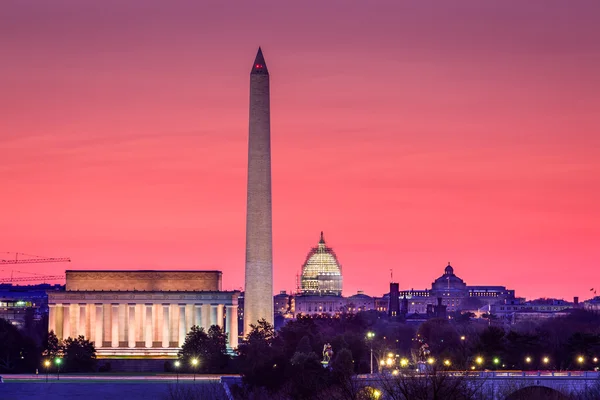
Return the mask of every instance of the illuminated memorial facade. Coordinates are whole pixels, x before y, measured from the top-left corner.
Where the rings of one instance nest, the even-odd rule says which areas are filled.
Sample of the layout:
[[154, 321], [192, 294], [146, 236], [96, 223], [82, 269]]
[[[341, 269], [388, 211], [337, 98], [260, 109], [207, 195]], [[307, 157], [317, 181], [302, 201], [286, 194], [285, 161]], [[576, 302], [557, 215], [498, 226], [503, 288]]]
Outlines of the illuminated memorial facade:
[[207, 330], [212, 325], [223, 327], [228, 335], [229, 347], [236, 348], [238, 344], [238, 291], [221, 291], [222, 272], [218, 271], [75, 271], [66, 271], [66, 291], [48, 293], [49, 319], [49, 331], [54, 331], [58, 339], [81, 336], [95, 343], [98, 357], [135, 356], [152, 358], [176, 356], [192, 326], [196, 325]]

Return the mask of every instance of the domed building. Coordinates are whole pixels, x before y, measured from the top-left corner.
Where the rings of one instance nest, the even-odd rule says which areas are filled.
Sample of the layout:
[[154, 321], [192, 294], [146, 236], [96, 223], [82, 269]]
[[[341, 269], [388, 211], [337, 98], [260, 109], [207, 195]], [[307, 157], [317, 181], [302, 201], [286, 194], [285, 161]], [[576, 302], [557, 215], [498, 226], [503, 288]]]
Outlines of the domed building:
[[435, 292], [434, 296], [442, 295], [443, 296], [450, 296], [450, 293], [459, 294], [463, 296], [467, 294], [467, 286], [465, 282], [460, 278], [454, 274], [454, 269], [449, 262], [445, 268], [444, 273], [441, 277], [437, 278], [432, 284], [432, 291]]
[[341, 266], [333, 249], [329, 247], [327, 247], [323, 236], [323, 232], [321, 232], [320, 240], [317, 246], [312, 248], [308, 254], [302, 268], [301, 279], [301, 284], [300, 286], [302, 295], [328, 295], [341, 296], [342, 292], [342, 279]]

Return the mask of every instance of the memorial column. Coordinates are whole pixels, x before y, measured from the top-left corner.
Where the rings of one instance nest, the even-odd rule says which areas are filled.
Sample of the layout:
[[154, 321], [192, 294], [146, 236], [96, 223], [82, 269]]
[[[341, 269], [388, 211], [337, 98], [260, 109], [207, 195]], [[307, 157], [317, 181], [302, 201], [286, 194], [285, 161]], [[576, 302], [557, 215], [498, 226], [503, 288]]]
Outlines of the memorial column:
[[218, 305], [212, 304], [211, 307], [210, 322], [210, 326], [214, 325], [218, 325], [217, 321], [218, 319]]
[[185, 305], [183, 304], [179, 304], [179, 346], [182, 346], [185, 340], [186, 332], [186, 328], [185, 309]]
[[48, 328], [48, 332], [54, 332], [55, 335], [57, 335], [56, 328], [56, 308], [55, 304], [49, 304]]
[[91, 338], [86, 337], [86, 304], [79, 304], [79, 317], [77, 335], [81, 335], [85, 337], [85, 338], [89, 340]]
[[171, 328], [170, 317], [169, 313], [170, 305], [168, 304], [163, 304], [163, 328], [162, 347], [166, 348], [169, 347]]
[[55, 307], [55, 333], [58, 339], [61, 340], [63, 339], [64, 317], [63, 305], [61, 304], [56, 304]]
[[111, 307], [111, 347], [115, 348], [119, 347], [119, 304], [112, 304]]
[[199, 304], [195, 304], [194, 307], [194, 325], [199, 326], [197, 327], [202, 327], [202, 312], [201, 307], [203, 307]]
[[127, 324], [128, 328], [128, 346], [131, 348], [135, 348], [136, 336], [136, 305], [130, 303], [128, 306], [128, 320]]
[[69, 337], [70, 337], [70, 304], [63, 304], [63, 327], [62, 338], [63, 340]]
[[226, 332], [228, 335], [228, 340], [230, 348], [234, 349], [238, 347], [238, 305], [227, 305], [226, 308]]
[[145, 347], [147, 348], [151, 348], [152, 346], [153, 335], [152, 324], [152, 304], [146, 304], [145, 306], [146, 310], [145, 315]]
[[205, 330], [207, 332], [210, 326], [210, 319], [211, 305], [209, 304], [203, 304], [202, 307], [202, 326]]
[[135, 314], [136, 337], [136, 347], [140, 341], [142, 344], [145, 340], [144, 331], [144, 321], [143, 315], [145, 311], [145, 304], [136, 304], [135, 309], [136, 309]]
[[223, 322], [224, 324], [224, 305], [222, 304], [218, 304], [217, 307], [217, 321], [216, 325], [223, 329], [224, 327]]
[[99, 348], [103, 347], [103, 334], [104, 330], [103, 321], [103, 304], [96, 304], [95, 306], [96, 310], [95, 314], [95, 325], [96, 323], [95, 330], [95, 348]]

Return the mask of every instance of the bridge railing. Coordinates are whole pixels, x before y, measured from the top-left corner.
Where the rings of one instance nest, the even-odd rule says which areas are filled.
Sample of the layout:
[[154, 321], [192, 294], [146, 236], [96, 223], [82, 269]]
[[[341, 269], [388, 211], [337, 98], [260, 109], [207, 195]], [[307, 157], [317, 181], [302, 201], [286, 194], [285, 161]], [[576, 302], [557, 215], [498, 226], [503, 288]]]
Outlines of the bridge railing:
[[600, 372], [596, 371], [486, 371], [482, 372], [478, 372], [476, 376], [483, 378], [499, 378], [522, 377], [578, 377], [590, 379], [598, 379], [600, 376]]
[[[527, 378], [539, 377], [552, 378], [575, 378], [596, 379], [600, 379], [600, 372], [596, 371], [550, 371], [548, 370], [534, 371], [509, 370], [511, 371], [438, 371], [438, 373], [442, 373], [450, 376], [463, 377], [488, 378], [516, 378], [520, 377]], [[380, 374], [362, 374], [357, 376], [358, 379], [376, 379]]]

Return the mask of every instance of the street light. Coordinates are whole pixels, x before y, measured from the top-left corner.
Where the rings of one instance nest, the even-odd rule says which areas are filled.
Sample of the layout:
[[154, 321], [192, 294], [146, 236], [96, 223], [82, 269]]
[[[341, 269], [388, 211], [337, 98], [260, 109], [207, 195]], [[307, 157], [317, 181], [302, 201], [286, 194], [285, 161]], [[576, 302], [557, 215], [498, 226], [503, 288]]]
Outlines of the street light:
[[56, 357], [55, 362], [57, 366], [57, 380], [60, 380], [60, 366], [62, 362], [62, 360], [61, 358], [57, 358]]
[[198, 365], [199, 361], [197, 358], [193, 358], [191, 361], [192, 367], [193, 365], [194, 373], [194, 383], [195, 381], [195, 377], [197, 365]]
[[498, 365], [500, 363], [500, 359], [498, 357], [494, 357], [493, 359], [493, 363], [496, 365]]
[[593, 360], [594, 363], [597, 363], [598, 362], [598, 358], [596, 357], [594, 357]]
[[386, 363], [388, 367], [391, 367], [393, 363], [393, 359], [391, 358], [387, 358]]
[[481, 365], [482, 364], [484, 360], [483, 357], [479, 356], [475, 358], [475, 360], [477, 364]]
[[466, 336], [462, 335], [460, 338], [461, 341], [465, 341], [466, 340]]
[[525, 361], [527, 364], [531, 363], [531, 357], [527, 356], [525, 359]]
[[46, 368], [46, 383], [48, 383], [48, 378], [49, 370], [51, 363], [49, 360], [45, 360], [44, 365]]
[[179, 372], [180, 362], [181, 361], [177, 360], [174, 362], [174, 366], [176, 370], [177, 376], [177, 384], [178, 382], [178, 376]]
[[402, 358], [400, 361], [400, 366], [403, 367], [404, 367], [408, 366], [409, 362], [410, 361], [406, 358]]
[[366, 336], [370, 343], [370, 373], [373, 374], [373, 340], [375, 336], [375, 333], [370, 331], [366, 333]]
[[427, 363], [431, 365], [432, 364], [436, 361], [435, 360], [433, 357], [429, 357], [427, 360]]
[[446, 367], [449, 367], [451, 365], [451, 361], [449, 359], [445, 359], [443, 362]]
[[579, 364], [583, 364], [585, 360], [583, 356], [579, 356], [577, 359], [577, 360]]
[[547, 365], [548, 364], [550, 360], [549, 357], [546, 356], [545, 358], [544, 356], [542, 360], [543, 364]]

